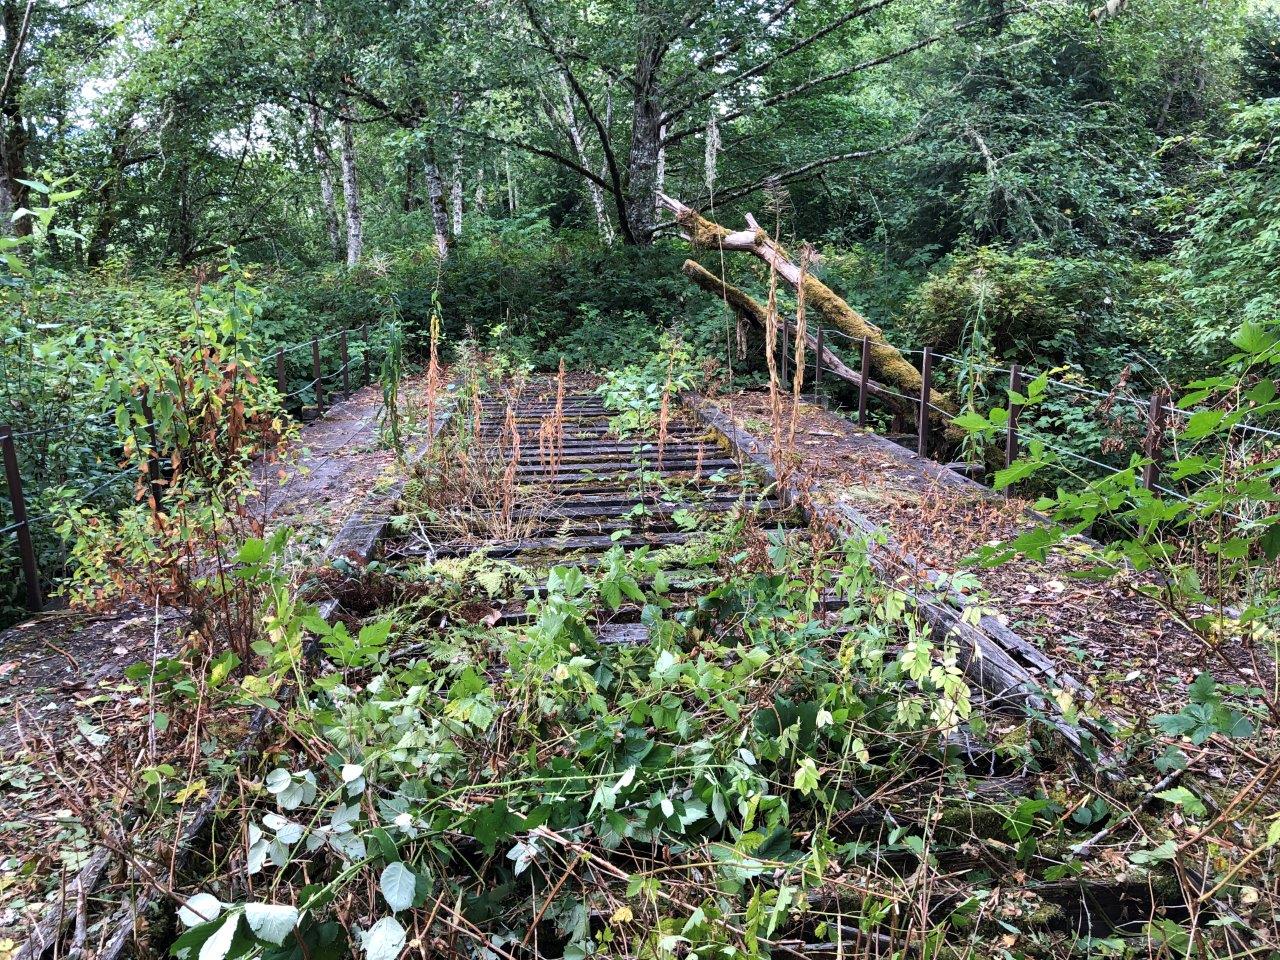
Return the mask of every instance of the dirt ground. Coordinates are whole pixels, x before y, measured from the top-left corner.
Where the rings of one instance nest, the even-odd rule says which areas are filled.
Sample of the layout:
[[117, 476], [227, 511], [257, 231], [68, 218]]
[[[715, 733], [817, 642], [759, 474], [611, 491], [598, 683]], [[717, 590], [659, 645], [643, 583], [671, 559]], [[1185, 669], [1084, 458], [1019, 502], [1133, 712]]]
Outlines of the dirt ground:
[[[105, 796], [135, 780], [138, 771], [186, 745], [169, 743], [155, 732], [154, 707], [123, 674], [129, 665], [171, 655], [183, 645], [190, 626], [185, 612], [128, 600], [100, 610], [52, 610], [0, 633], [0, 868], [0, 960], [6, 960], [51, 899], [85, 862], [98, 840], [79, 808], [87, 790]], [[284, 523], [292, 527], [291, 559], [301, 567], [314, 560], [357, 507], [392, 484], [401, 471], [395, 452], [382, 439], [383, 398], [378, 387], [365, 387], [301, 429], [298, 440], [282, 460], [257, 467], [258, 492], [248, 503], [269, 531]], [[424, 422], [424, 380], [418, 376], [402, 384], [403, 427], [409, 449]], [[93, 784], [77, 783], [67, 770], [93, 771]]]
[[[801, 410], [792, 461], [794, 469], [819, 500], [848, 504], [887, 530], [901, 549], [912, 555], [921, 567], [949, 574], [973, 574], [980, 584], [971, 594], [1007, 626], [1041, 649], [1060, 671], [1075, 677], [1094, 695], [1090, 708], [1125, 726], [1141, 725], [1154, 713], [1175, 712], [1187, 703], [1187, 686], [1205, 669], [1227, 681], [1276, 689], [1276, 665], [1267, 649], [1233, 636], [1210, 648], [1151, 596], [1139, 590], [1154, 583], [1129, 572], [1103, 580], [1082, 575], [1096, 565], [1094, 545], [1082, 538], [1071, 538], [1038, 563], [1022, 557], [988, 568], [964, 563], [981, 547], [1005, 542], [1038, 524], [1025, 501], [996, 494], [910, 451], [861, 430], [838, 413], [805, 403]], [[768, 394], [738, 393], [718, 397], [715, 403], [768, 452], [772, 450]]]

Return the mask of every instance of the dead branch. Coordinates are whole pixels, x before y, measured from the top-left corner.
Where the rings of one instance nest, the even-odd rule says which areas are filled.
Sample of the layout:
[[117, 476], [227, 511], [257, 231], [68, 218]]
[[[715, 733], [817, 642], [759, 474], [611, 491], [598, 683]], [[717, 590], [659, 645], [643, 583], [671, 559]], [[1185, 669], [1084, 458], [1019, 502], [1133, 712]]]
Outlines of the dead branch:
[[[764, 330], [766, 326], [765, 307], [741, 289], [725, 282], [693, 260], [685, 260], [681, 270], [691, 282], [727, 303], [736, 315]], [[850, 368], [824, 344], [822, 350], [822, 360], [823, 370], [859, 388], [862, 379], [859, 372]], [[867, 388], [869, 393], [880, 398], [890, 407], [906, 416], [914, 416], [915, 405], [888, 392], [882, 384], [869, 378]], [[816, 352], [818, 347], [816, 335], [806, 331], [805, 340], [807, 345]], [[793, 325], [787, 324], [789, 334]]]
[[[872, 365], [882, 382], [905, 397], [907, 403], [913, 404], [921, 389], [921, 375], [894, 346], [888, 343], [879, 327], [869, 321], [812, 274], [806, 274], [803, 278], [806, 301], [817, 309], [829, 323], [856, 340], [869, 338]], [[802, 281], [800, 267], [791, 260], [785, 249], [768, 235], [751, 216], [747, 215], [748, 229], [732, 231], [702, 216], [678, 200], [660, 193], [660, 204], [675, 215], [686, 238], [695, 248], [747, 253], [767, 264], [795, 290]], [[946, 394], [933, 395], [932, 403], [941, 410], [952, 413], [955, 407]]]

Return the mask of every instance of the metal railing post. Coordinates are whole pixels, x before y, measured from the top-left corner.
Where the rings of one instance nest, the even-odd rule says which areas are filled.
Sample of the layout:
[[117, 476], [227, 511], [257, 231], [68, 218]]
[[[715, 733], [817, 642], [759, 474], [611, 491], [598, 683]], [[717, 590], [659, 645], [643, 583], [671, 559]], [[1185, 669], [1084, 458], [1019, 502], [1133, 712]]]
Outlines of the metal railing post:
[[1012, 397], [1012, 393], [1020, 393], [1022, 386], [1020, 365], [1015, 363], [1011, 365], [1009, 387], [1011, 394], [1008, 401], [1007, 412], [1006, 435], [1004, 465], [1007, 470], [1017, 458], [1019, 453], [1018, 424], [1021, 408]]
[[865, 336], [862, 339], [859, 394], [858, 403], [858, 427], [866, 427], [868, 388], [870, 365], [870, 346], [869, 337]]
[[320, 348], [318, 339], [313, 337], [311, 342], [312, 366], [314, 393], [317, 411], [317, 416], [324, 416], [324, 399], [323, 384], [321, 378]]
[[923, 458], [928, 455], [929, 441], [932, 349], [926, 345], [923, 352], [919, 406], [917, 451], [919, 456]]
[[16, 528], [14, 532], [18, 541], [25, 582], [27, 607], [30, 612], [40, 612], [43, 608], [43, 599], [40, 587], [38, 564], [26, 509], [12, 429], [9, 425], [0, 425], [0, 452], [3, 458], [10, 500]]
[[1151, 396], [1147, 420], [1147, 434], [1144, 453], [1150, 462], [1143, 468], [1142, 481], [1144, 489], [1151, 490], [1155, 487], [1159, 474], [1159, 461], [1163, 444], [1163, 436], [1165, 424], [1165, 414], [1163, 396], [1163, 389], [1156, 389]]
[[342, 378], [344, 399], [350, 400], [351, 395], [349, 372], [349, 351], [348, 332], [344, 329], [341, 334], [340, 343], [342, 366]]

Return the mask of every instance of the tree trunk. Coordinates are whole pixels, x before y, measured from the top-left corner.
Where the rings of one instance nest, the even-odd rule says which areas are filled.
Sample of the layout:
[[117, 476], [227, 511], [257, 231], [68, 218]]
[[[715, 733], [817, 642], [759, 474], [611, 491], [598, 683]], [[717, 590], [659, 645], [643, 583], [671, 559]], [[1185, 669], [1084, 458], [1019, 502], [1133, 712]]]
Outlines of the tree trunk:
[[[768, 327], [765, 307], [741, 289], [725, 282], [693, 260], [685, 260], [681, 270], [691, 282], [722, 300], [740, 317], [765, 331]], [[860, 373], [849, 367], [824, 344], [822, 350], [822, 366], [825, 371], [859, 388], [862, 380]], [[868, 392], [878, 397], [894, 410], [914, 417], [915, 405], [891, 394], [878, 382], [868, 379]], [[816, 334], [806, 331], [805, 341], [816, 353], [818, 346]], [[788, 337], [792, 336], [795, 328], [794, 323], [779, 319]]]
[[100, 266], [105, 259], [119, 216], [117, 201], [127, 151], [126, 128], [116, 128], [106, 178], [99, 189], [98, 200], [98, 213], [93, 234], [89, 244], [86, 263], [91, 267]]
[[516, 189], [512, 175], [509, 152], [504, 152], [508, 200], [508, 212], [513, 215], [516, 211], [518, 206]]
[[434, 160], [429, 158], [424, 165], [425, 174], [428, 186], [429, 202], [432, 215], [434, 235], [438, 255], [441, 261], [447, 260], [450, 241], [450, 227], [448, 211], [446, 205], [443, 181], [438, 167]]
[[354, 125], [350, 118], [344, 115], [342, 122], [341, 153], [341, 163], [347, 227], [347, 239], [346, 262], [349, 267], [354, 267], [360, 262], [363, 252], [363, 218], [359, 188], [357, 162], [354, 137]]
[[180, 265], [185, 266], [194, 261], [193, 252], [195, 248], [195, 211], [192, 204], [190, 184], [191, 174], [189, 164], [184, 161], [180, 163], [177, 178], [177, 202], [175, 218], [171, 233], [171, 250]]
[[627, 191], [625, 206], [628, 228], [624, 233], [633, 244], [647, 245], [652, 242], [657, 220], [660, 162], [662, 150], [662, 121], [663, 107], [658, 75], [665, 47], [658, 30], [658, 20], [647, 12], [647, 4], [641, 3], [641, 35], [633, 79], [634, 96], [632, 125], [627, 174]]
[[[828, 322], [856, 340], [867, 337], [870, 343], [871, 363], [882, 381], [909, 397], [918, 397], [922, 384], [921, 375], [900, 352], [886, 341], [881, 330], [851, 307], [811, 273], [803, 274], [806, 303], [818, 310]], [[663, 195], [660, 199], [664, 207], [674, 213], [688, 240], [697, 248], [748, 253], [769, 265], [794, 289], [801, 283], [801, 271], [782, 248], [748, 215], [749, 229], [733, 232], [703, 217], [676, 199]], [[945, 394], [934, 393], [930, 402], [943, 410], [953, 412], [955, 407]]]
[[461, 237], [463, 228], [464, 198], [463, 180], [460, 161], [455, 160], [451, 189], [452, 234], [455, 239]]
[[343, 254], [341, 233], [336, 208], [335, 190], [332, 176], [330, 155], [326, 146], [328, 142], [318, 105], [313, 102], [310, 107], [310, 115], [312, 130], [312, 145], [319, 178], [322, 214], [329, 243], [331, 258], [336, 262], [340, 262]]
[[667, 127], [665, 123], [660, 125], [659, 132], [659, 144], [656, 173], [655, 208], [661, 208], [657, 197], [665, 192], [666, 182], [666, 174], [667, 152], [663, 143], [667, 133]]
[[29, 236], [34, 228], [31, 217], [24, 217], [15, 223], [11, 217], [18, 210], [29, 206], [29, 189], [19, 181], [27, 177], [26, 156], [31, 136], [21, 107], [26, 78], [25, 47], [30, 33], [34, 4], [33, 0], [24, 4], [18, 0], [4, 0], [0, 13], [0, 21], [4, 34], [3, 56], [6, 69], [3, 78], [3, 97], [0, 101], [0, 232], [21, 236]]
[[[581, 129], [578, 122], [568, 82], [562, 78], [562, 89], [564, 116], [563, 120], [573, 148], [575, 158], [582, 167], [587, 168], [591, 166]], [[592, 207], [600, 236], [606, 245], [612, 245], [614, 238], [613, 224], [609, 218], [603, 189], [595, 181], [586, 180], [585, 184]]]
[[405, 185], [402, 200], [402, 210], [407, 213], [413, 211], [418, 208], [416, 176], [416, 165], [413, 160], [407, 160], [405, 170]]

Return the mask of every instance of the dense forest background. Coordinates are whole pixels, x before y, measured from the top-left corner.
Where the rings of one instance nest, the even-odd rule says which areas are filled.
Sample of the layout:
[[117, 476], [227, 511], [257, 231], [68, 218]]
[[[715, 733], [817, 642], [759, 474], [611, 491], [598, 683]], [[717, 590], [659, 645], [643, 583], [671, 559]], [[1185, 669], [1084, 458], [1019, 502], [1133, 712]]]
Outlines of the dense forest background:
[[1272, 150], [1280, 88], [1280, 16], [1266, 4], [1241, 0], [1038, 0], [879, 0], [870, 3], [746, 2], [454, 3], [81, 3], [5, 0], [0, 207], [35, 208], [33, 182], [65, 179], [53, 195], [66, 195], [39, 247], [58, 321], [96, 320], [125, 289], [142, 298], [227, 255], [267, 268], [268, 315], [281, 325], [345, 321], [369, 309], [368, 284], [392, 289], [404, 314], [422, 322], [437, 289], [445, 325], [539, 363], [625, 360], [615, 350], [644, 352], [664, 326], [681, 323], [710, 344], [724, 321], [680, 282], [676, 232], [653, 208], [658, 187], [733, 225], [749, 210], [788, 240], [815, 244], [823, 278], [908, 346], [975, 347], [995, 358], [1073, 364], [1098, 383], [1117, 377], [1124, 366], [1186, 380], [1218, 355], [1241, 320], [1270, 318], [1275, 297], [1277, 189]]
[[[735, 335], [733, 317], [679, 274], [690, 247], [655, 201], [662, 191], [735, 228], [750, 214], [787, 245], [813, 245], [812, 270], [903, 348], [933, 347], [963, 361], [936, 373], [968, 406], [1002, 395], [980, 372], [1015, 361], [1091, 388], [1189, 386], [1230, 353], [1241, 325], [1274, 326], [1280, 244], [1280, 185], [1274, 153], [1280, 103], [1280, 12], [1259, 0], [629, 0], [625, 2], [254, 2], [2, 0], [4, 80], [0, 86], [0, 218], [8, 224], [0, 422], [28, 425], [21, 452], [34, 513], [49, 511], [70, 482], [97, 491], [127, 421], [112, 411], [138, 405], [179, 346], [218, 341], [259, 360], [325, 331], [394, 328], [412, 350], [436, 327], [447, 352], [471, 342], [517, 366], [608, 368], [648, 358], [671, 329], [724, 374], [759, 378], [761, 349]], [[1068, 397], [1049, 397], [1037, 407], [1038, 426], [1070, 450], [1125, 461], [1107, 442], [1115, 426]], [[703, 252], [706, 267], [763, 296], [769, 277], [760, 265]], [[308, 402], [308, 356], [290, 352], [284, 384]]]

